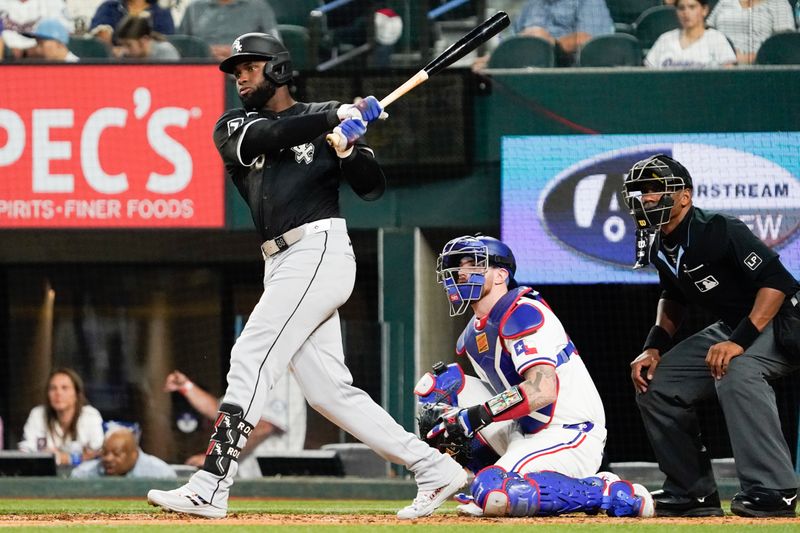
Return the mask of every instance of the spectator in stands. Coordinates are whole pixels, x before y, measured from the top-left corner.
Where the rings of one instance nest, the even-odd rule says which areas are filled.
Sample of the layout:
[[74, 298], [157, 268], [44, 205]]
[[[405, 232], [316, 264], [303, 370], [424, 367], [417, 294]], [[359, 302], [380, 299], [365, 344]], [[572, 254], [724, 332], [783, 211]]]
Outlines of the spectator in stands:
[[666, 67], [697, 68], [735, 65], [736, 55], [725, 35], [714, 29], [705, 29], [705, 19], [709, 12], [708, 0], [678, 0], [676, 5], [680, 28], [666, 32], [658, 38], [648, 53], [645, 62], [646, 66], [659, 68]]
[[63, 0], [0, 0], [0, 19], [3, 25], [2, 38], [6, 45], [10, 50], [10, 55], [17, 59], [27, 56], [37, 46], [36, 39], [26, 37], [22, 34], [32, 32], [35, 25], [43, 18], [59, 18], [68, 29], [68, 33], [72, 31], [72, 25], [67, 14], [66, 6]]
[[161, 35], [153, 30], [149, 17], [129, 15], [122, 19], [115, 31], [115, 39], [119, 47], [121, 57], [154, 61], [175, 61], [181, 59], [178, 50]]
[[708, 19], [708, 24], [725, 34], [733, 43], [739, 64], [752, 64], [757, 52], [763, 42], [774, 33], [786, 31], [793, 31], [795, 27], [790, 4], [787, 0], [720, 0], [712, 11]]
[[105, 0], [98, 8], [92, 19], [90, 29], [93, 35], [107, 44], [111, 45], [114, 39], [114, 30], [126, 15], [151, 16], [153, 30], [161, 34], [166, 35], [175, 33], [175, 26], [169, 9], [162, 8], [157, 0]]
[[98, 411], [87, 403], [82, 380], [75, 371], [69, 368], [57, 368], [48, 377], [45, 392], [44, 404], [34, 407], [31, 411], [23, 429], [23, 439], [18, 446], [20, 450], [29, 452], [46, 451], [55, 453], [57, 464], [71, 464], [70, 453], [75, 444], [82, 450], [82, 460], [96, 457], [103, 443], [102, 417]]
[[32, 32], [26, 32], [22, 33], [23, 36], [35, 39], [37, 44], [26, 57], [42, 59], [46, 61], [58, 62], [75, 63], [79, 61], [79, 57], [69, 50], [68, 46], [69, 40], [69, 32], [61, 20], [54, 18], [44, 18], [37, 23]]
[[[304, 448], [306, 428], [306, 401], [292, 374], [288, 373], [274, 385], [262, 414], [262, 418], [253, 430], [240, 456], [237, 477], [242, 478], [260, 477], [261, 473], [256, 458], [265, 452], [298, 451]], [[176, 370], [167, 376], [164, 388], [166, 392], [179, 392], [185, 397], [192, 407], [209, 420], [213, 421], [217, 419], [220, 400], [193, 383], [183, 372]], [[186, 459], [186, 464], [199, 467], [203, 465], [205, 454], [197, 454]]]
[[177, 477], [173, 469], [164, 461], [152, 455], [147, 454], [139, 448], [136, 436], [131, 429], [124, 427], [116, 427], [108, 432], [102, 446], [100, 457], [83, 463], [72, 470], [70, 477], [83, 479], [110, 476], [115, 476], [131, 478], [150, 478], [173, 479]]
[[[568, 66], [574, 63], [576, 51], [586, 42], [595, 36], [613, 33], [614, 26], [605, 0], [528, 0], [517, 19], [512, 23], [517, 36], [535, 36], [546, 40], [556, 45], [557, 53], [557, 62], [559, 66]], [[477, 58], [473, 65], [473, 70], [479, 70], [485, 67], [489, 59], [488, 55]]]
[[210, 46], [213, 56], [218, 60], [222, 60], [231, 55], [231, 44], [241, 34], [249, 32], [263, 32], [280, 39], [275, 16], [273, 10], [265, 0], [193, 0], [185, 9], [178, 33], [195, 36], [205, 41]]

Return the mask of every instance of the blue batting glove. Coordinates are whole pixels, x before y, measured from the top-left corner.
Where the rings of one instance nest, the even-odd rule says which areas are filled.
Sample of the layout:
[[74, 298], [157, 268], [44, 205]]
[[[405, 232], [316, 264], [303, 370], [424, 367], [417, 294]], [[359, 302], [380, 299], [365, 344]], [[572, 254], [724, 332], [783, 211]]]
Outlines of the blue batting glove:
[[354, 105], [360, 112], [364, 120], [369, 124], [382, 117], [383, 109], [377, 99], [373, 96], [367, 96]]
[[339, 124], [338, 128], [346, 139], [348, 146], [353, 144], [367, 132], [366, 124], [363, 120], [357, 119], [346, 119]]

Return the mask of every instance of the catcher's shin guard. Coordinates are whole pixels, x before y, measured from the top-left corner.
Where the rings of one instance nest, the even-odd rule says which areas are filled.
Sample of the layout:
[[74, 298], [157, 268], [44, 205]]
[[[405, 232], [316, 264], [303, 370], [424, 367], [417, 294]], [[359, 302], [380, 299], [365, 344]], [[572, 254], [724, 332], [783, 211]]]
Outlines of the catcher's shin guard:
[[604, 481], [599, 478], [576, 479], [556, 472], [540, 472], [536, 473], [528, 473], [524, 477], [530, 484], [537, 488], [538, 496], [538, 507], [537, 516], [550, 516], [582, 511], [589, 513], [596, 513], [604, 503], [603, 497]]
[[237, 405], [224, 403], [220, 405], [219, 412], [214, 428], [214, 432], [209, 442], [204, 463], [203, 470], [219, 476], [226, 476], [230, 469], [231, 461], [238, 461], [244, 442], [240, 443], [240, 437], [248, 438], [254, 427], [243, 419], [243, 409]]

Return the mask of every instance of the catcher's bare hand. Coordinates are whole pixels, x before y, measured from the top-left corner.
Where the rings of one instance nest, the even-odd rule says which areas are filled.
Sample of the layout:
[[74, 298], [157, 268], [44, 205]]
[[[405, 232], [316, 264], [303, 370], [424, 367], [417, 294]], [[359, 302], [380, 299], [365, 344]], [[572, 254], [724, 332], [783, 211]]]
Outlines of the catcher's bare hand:
[[729, 364], [732, 359], [744, 353], [744, 349], [738, 344], [731, 341], [723, 341], [723, 342], [712, 345], [707, 354], [705, 361], [710, 370], [713, 377], [718, 380], [722, 378], [725, 374]]
[[[660, 361], [660, 357], [659, 352], [655, 349], [651, 348], [644, 351], [630, 363], [631, 369], [631, 377], [635, 389], [637, 393], [645, 393], [648, 387], [648, 383], [653, 379], [656, 369]], [[646, 369], [646, 376], [642, 375]]]

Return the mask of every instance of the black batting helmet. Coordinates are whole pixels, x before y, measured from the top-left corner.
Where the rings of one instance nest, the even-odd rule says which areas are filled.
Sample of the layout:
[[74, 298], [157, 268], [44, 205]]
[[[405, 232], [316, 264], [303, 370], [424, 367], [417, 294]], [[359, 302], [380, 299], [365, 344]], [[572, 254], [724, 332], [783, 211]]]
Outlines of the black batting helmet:
[[235, 65], [244, 61], [266, 61], [263, 75], [278, 85], [284, 85], [291, 80], [293, 74], [290, 55], [286, 47], [276, 38], [266, 34], [253, 32], [244, 34], [235, 39], [232, 45], [233, 54], [221, 62], [219, 66], [220, 70], [229, 74], [233, 74]]

